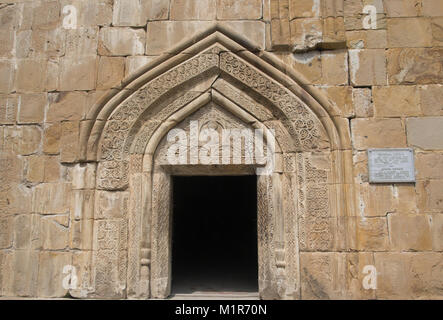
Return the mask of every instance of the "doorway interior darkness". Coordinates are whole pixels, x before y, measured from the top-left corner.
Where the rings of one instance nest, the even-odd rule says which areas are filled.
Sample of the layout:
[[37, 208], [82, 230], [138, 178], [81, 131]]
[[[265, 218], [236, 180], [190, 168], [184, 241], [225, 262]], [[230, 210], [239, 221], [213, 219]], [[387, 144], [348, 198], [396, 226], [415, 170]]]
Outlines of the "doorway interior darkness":
[[257, 176], [173, 176], [173, 218], [172, 241], [172, 294], [189, 294], [195, 292], [258, 292], [257, 219]]

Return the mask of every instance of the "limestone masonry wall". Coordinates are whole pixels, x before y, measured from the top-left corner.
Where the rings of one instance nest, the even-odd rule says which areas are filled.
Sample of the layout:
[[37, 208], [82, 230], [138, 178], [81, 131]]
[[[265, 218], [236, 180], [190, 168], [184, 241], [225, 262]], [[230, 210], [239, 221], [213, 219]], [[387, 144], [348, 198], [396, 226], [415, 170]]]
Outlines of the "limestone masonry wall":
[[[94, 262], [88, 265], [93, 253], [94, 231], [89, 223], [94, 217], [80, 214], [99, 201], [108, 210], [103, 214], [115, 217], [129, 205], [125, 192], [106, 192], [94, 198], [91, 186], [95, 184], [95, 166], [81, 160], [80, 128], [89, 121], [88, 114], [99, 99], [113, 90], [118, 91], [123, 80], [179, 43], [207, 29], [215, 22], [236, 32], [263, 50], [275, 54], [289, 68], [305, 76], [304, 88], [317, 88], [340, 113], [333, 115], [343, 124], [352, 146], [347, 166], [353, 167], [353, 177], [346, 177], [353, 209], [345, 218], [346, 248], [300, 252], [301, 299], [443, 299], [443, 0], [58, 0], [0, 0], [0, 297], [32, 297], [53, 298], [71, 296], [88, 297]], [[367, 149], [372, 148], [406, 148], [414, 148], [417, 183], [371, 185], [368, 178]], [[375, 266], [377, 273], [377, 289], [364, 289], [364, 269], [366, 265]], [[65, 267], [75, 266], [80, 291], [62, 285], [71, 270]], [[369, 20], [370, 10], [374, 10], [376, 19]], [[121, 298], [127, 297], [123, 282]]]

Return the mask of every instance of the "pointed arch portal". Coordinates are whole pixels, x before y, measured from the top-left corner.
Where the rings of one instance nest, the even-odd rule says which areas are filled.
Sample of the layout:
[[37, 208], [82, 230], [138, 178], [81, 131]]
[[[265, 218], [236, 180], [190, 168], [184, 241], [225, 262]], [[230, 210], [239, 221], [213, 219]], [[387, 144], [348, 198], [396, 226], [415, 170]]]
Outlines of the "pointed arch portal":
[[[316, 90], [304, 85], [303, 78], [269, 53], [262, 51], [242, 37], [216, 24], [210, 28], [158, 58], [103, 97], [90, 112], [81, 129], [81, 162], [96, 166], [93, 217], [90, 222], [93, 233], [88, 296], [95, 297], [165, 298], [170, 294], [171, 280], [171, 175], [235, 175], [254, 174], [259, 165], [255, 163], [205, 165], [199, 164], [170, 165], [166, 160], [167, 150], [171, 143], [167, 138], [169, 132], [175, 128], [191, 135], [190, 121], [215, 129], [261, 129], [274, 134], [265, 136], [266, 140], [275, 139], [275, 160], [271, 174], [257, 176], [258, 281], [260, 297], [266, 299], [300, 299], [300, 251], [331, 251], [338, 247], [339, 217], [351, 212], [343, 189], [349, 188], [346, 179], [351, 174], [345, 171], [350, 149], [346, 126], [340, 120], [338, 111]], [[122, 203], [119, 213], [109, 209], [109, 201]], [[246, 142], [240, 146], [244, 153]]]

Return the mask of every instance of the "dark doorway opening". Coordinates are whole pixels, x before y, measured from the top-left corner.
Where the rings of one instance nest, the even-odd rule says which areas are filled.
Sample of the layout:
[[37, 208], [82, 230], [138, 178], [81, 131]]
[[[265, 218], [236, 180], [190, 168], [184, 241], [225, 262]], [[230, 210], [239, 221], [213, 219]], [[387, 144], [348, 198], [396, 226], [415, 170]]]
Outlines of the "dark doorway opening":
[[173, 176], [173, 218], [172, 241], [172, 294], [187, 294], [195, 292], [258, 292], [257, 215], [257, 176]]

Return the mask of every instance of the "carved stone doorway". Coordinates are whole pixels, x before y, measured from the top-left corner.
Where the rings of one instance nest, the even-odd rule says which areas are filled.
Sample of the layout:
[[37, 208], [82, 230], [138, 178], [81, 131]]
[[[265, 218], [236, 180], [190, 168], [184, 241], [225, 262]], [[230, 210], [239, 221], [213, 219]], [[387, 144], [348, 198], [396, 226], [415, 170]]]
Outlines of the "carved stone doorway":
[[172, 178], [173, 187], [172, 224], [172, 294], [218, 293], [225, 292], [241, 292], [258, 293], [257, 200], [257, 177], [249, 176], [176, 176]]

